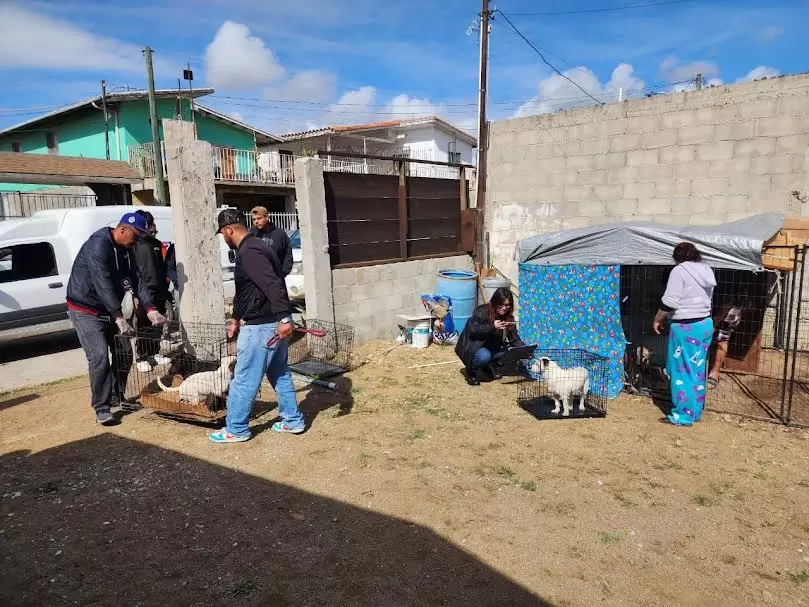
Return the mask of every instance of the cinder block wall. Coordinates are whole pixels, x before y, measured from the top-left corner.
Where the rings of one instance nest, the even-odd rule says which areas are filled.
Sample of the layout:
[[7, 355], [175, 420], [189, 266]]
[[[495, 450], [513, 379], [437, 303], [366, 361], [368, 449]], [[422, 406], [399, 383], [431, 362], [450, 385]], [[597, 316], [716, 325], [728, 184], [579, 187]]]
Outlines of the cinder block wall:
[[792, 192], [807, 193], [809, 130], [809, 75], [798, 75], [700, 91], [652, 97], [603, 106], [492, 123], [488, 156], [487, 219], [491, 255], [496, 266], [516, 280], [516, 267], [511, 257], [517, 240], [535, 233], [629, 220], [655, 221], [683, 225], [720, 223], [767, 211], [802, 213], [803, 206]]
[[419, 314], [425, 312], [420, 300], [422, 294], [435, 292], [438, 271], [444, 269], [473, 269], [473, 263], [469, 255], [456, 256], [354, 268], [338, 269], [332, 271], [334, 309], [335, 321], [355, 327], [355, 343], [362, 343], [374, 339], [394, 339], [398, 333], [396, 316], [400, 314]]

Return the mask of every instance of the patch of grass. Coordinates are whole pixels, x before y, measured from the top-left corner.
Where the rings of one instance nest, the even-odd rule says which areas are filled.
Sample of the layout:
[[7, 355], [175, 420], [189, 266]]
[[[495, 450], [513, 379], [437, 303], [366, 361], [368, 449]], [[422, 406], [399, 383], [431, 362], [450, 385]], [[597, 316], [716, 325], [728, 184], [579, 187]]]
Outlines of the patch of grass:
[[617, 493], [613, 495], [615, 499], [620, 502], [623, 507], [628, 508], [636, 508], [639, 504], [633, 501], [621, 493]]
[[259, 584], [253, 579], [246, 579], [235, 583], [231, 591], [233, 597], [248, 597], [261, 588]]
[[618, 544], [622, 539], [622, 534], [618, 533], [607, 532], [601, 531], [603, 532], [599, 532], [599, 536], [602, 543], [609, 545]]
[[775, 527], [777, 523], [773, 521], [763, 521], [760, 525], [764, 528], [770, 528]]
[[703, 507], [709, 507], [714, 506], [716, 502], [713, 498], [704, 495], [698, 494], [693, 497], [692, 500], [696, 505]]
[[351, 394], [355, 396], [361, 394], [362, 390], [362, 387], [354, 386], [356, 387], [352, 387], [351, 392]]
[[424, 438], [426, 435], [425, 429], [415, 428], [410, 431], [406, 437], [406, 440], [413, 441]]
[[365, 461], [366, 461], [374, 459], [374, 456], [370, 454], [366, 453], [360, 453], [358, 456], [360, 460]]
[[537, 490], [537, 486], [535, 482], [533, 481], [524, 481], [526, 482], [522, 482], [520, 486], [524, 490], [531, 492], [535, 492]]
[[420, 469], [427, 469], [432, 468], [434, 467], [432, 463], [425, 461], [423, 461], [419, 463], [417, 467]]
[[723, 482], [719, 483], [715, 482], [711, 482], [709, 486], [711, 490], [715, 495], [719, 496], [723, 495], [733, 488], [733, 484], [729, 482]]
[[665, 458], [655, 464], [653, 464], [653, 468], [657, 470], [664, 470], [668, 469], [677, 470], [683, 470], [683, 466], [678, 462], [673, 461], [667, 458]]
[[809, 488], [809, 479], [805, 479], [798, 482], [798, 486], [806, 488]]
[[515, 472], [507, 467], [502, 465], [500, 465], [494, 469], [495, 474], [501, 477], [506, 478], [510, 480], [515, 478], [517, 476]]
[[768, 474], [766, 472], [762, 471], [758, 471], [752, 476], [755, 478], [759, 480], [765, 480], [769, 478]]
[[805, 570], [800, 571], [802, 572], [788, 572], [788, 575], [791, 581], [796, 584], [799, 585], [809, 582], [809, 571]]

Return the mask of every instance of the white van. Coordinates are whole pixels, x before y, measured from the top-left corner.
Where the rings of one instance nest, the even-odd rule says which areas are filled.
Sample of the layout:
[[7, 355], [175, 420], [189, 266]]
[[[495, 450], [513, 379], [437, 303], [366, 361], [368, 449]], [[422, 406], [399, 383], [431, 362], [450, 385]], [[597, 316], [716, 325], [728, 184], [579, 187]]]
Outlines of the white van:
[[[29, 218], [0, 221], [0, 342], [72, 329], [67, 315], [66, 289], [73, 262], [80, 248], [97, 229], [116, 226], [122, 215], [138, 209], [131, 206], [103, 206], [95, 207], [39, 211]], [[158, 231], [157, 237], [163, 242], [174, 242], [171, 207], [142, 207], [154, 215]], [[219, 238], [225, 297], [232, 298], [234, 294], [233, 265], [229, 258], [229, 249], [220, 235]]]

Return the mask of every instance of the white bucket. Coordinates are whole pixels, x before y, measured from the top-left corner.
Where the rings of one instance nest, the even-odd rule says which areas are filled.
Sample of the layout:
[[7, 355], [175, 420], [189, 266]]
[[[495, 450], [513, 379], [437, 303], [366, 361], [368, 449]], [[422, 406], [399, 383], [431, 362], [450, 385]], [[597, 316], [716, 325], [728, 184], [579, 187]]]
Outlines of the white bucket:
[[512, 284], [510, 280], [499, 276], [495, 277], [487, 277], [481, 278], [481, 283], [486, 301], [482, 303], [488, 303], [491, 299], [497, 289], [502, 287], [511, 288]]
[[417, 348], [428, 348], [430, 341], [430, 327], [429, 323], [423, 323], [414, 327], [412, 333], [412, 347]]

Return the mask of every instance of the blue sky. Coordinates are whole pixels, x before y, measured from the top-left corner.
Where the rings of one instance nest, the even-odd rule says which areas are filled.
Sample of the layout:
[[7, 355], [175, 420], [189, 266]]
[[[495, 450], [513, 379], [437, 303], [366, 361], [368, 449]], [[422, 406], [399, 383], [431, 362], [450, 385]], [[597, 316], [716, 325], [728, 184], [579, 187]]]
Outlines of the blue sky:
[[[163, 0], [121, 1], [61, 0], [0, 1], [0, 128], [31, 118], [41, 109], [66, 104], [98, 93], [102, 77], [110, 87], [146, 87], [141, 47], [154, 47], [158, 87], [174, 87], [186, 61], [195, 71], [195, 86], [214, 86], [217, 93], [200, 101], [278, 134], [323, 125], [371, 121], [433, 113], [466, 128], [474, 129], [478, 53], [477, 36], [466, 33], [480, 9], [477, 0]], [[612, 102], [622, 88], [626, 97], [681, 89], [695, 72], [702, 72], [709, 83], [732, 83], [755, 76], [796, 73], [809, 70], [804, 40], [809, 24], [809, 0], [748, 1], [696, 0], [614, 12], [582, 12], [594, 9], [661, 2], [657, 0], [573, 0], [564, 4], [533, 0], [504, 0], [494, 3], [561, 70], [596, 98]], [[501, 16], [495, 15], [491, 37], [490, 111], [492, 120], [592, 103], [576, 86], [554, 74], [510, 28]], [[583, 11], [564, 15], [532, 15], [560, 11]]]

